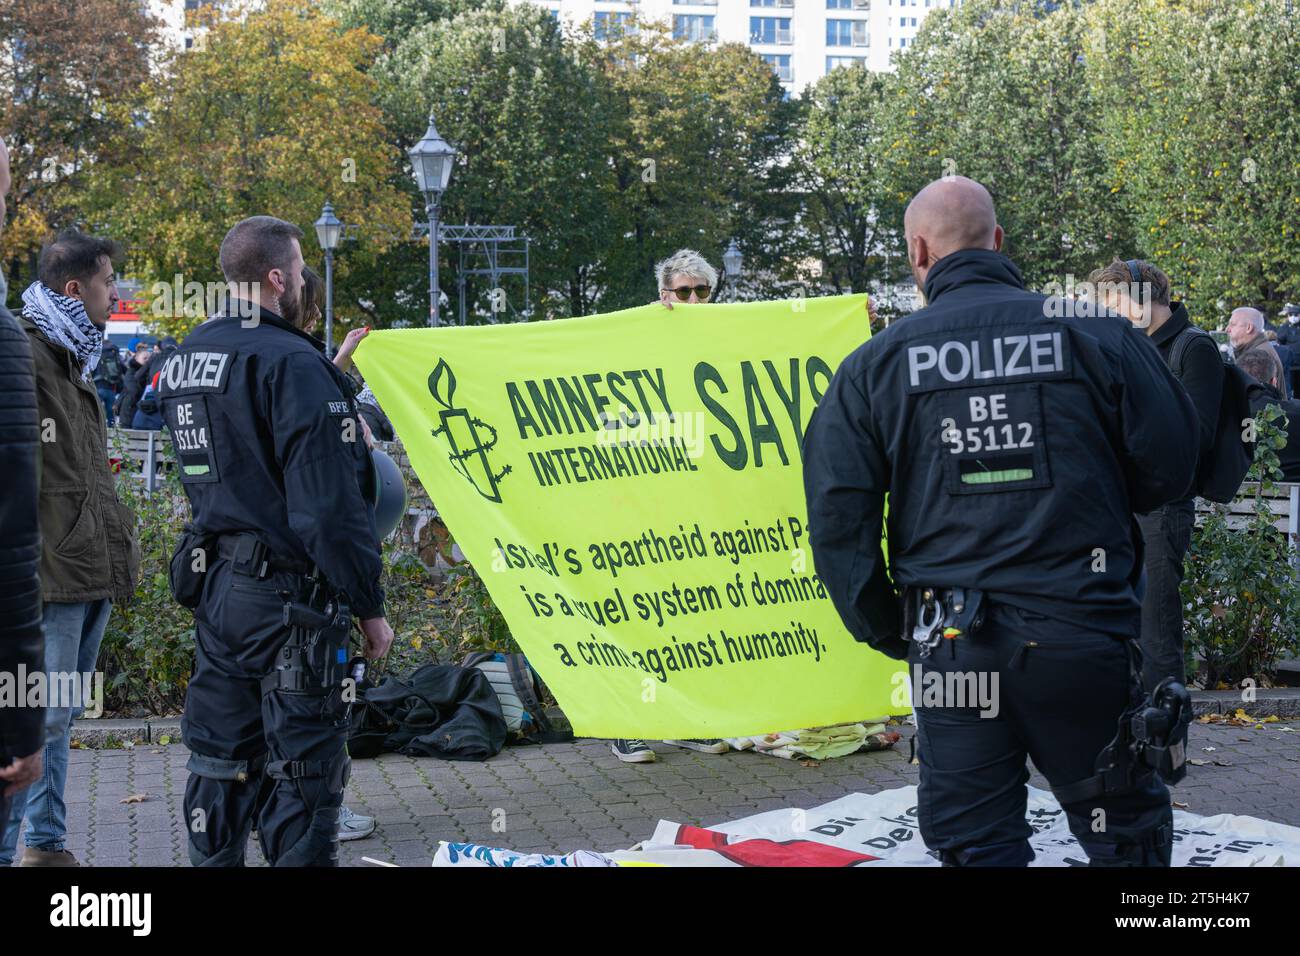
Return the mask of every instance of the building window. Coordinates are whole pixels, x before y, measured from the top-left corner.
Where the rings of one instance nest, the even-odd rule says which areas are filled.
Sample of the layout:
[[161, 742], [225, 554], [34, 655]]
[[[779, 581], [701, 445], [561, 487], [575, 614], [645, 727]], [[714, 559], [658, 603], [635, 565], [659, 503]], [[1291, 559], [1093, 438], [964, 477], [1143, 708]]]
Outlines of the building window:
[[770, 65], [780, 81], [784, 83], [794, 82], [791, 63], [791, 56], [787, 54], [760, 54], [763, 60]]
[[866, 61], [865, 57], [845, 56], [826, 56], [826, 73], [838, 68], [865, 67]]
[[750, 17], [750, 43], [789, 45], [792, 41], [790, 25], [792, 21], [788, 18], [762, 17]]
[[900, 41], [900, 47], [906, 47], [907, 45], [907, 38], [901, 38]]
[[851, 0], [826, 0], [826, 9], [834, 10], [835, 9], [851, 9]]
[[596, 11], [593, 17], [593, 34], [596, 40], [605, 40], [620, 36], [629, 30], [632, 14], [627, 12]]
[[793, 7], [794, 0], [750, 0], [750, 7], [785, 8], [789, 8]]
[[697, 42], [707, 42], [716, 40], [715, 15], [686, 14], [673, 16], [673, 38]]
[[858, 20], [832, 19], [828, 18], [826, 22], [826, 45], [842, 47], [847, 46], [868, 46], [867, 22]]

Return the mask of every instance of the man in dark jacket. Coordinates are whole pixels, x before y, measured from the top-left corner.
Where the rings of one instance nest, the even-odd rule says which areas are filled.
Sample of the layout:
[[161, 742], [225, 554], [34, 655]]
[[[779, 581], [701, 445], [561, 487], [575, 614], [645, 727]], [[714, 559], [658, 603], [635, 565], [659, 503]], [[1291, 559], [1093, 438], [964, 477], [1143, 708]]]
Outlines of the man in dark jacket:
[[1252, 415], [1257, 415], [1266, 405], [1277, 404], [1287, 416], [1286, 430], [1287, 444], [1277, 451], [1284, 481], [1300, 483], [1300, 401], [1284, 399], [1281, 394], [1275, 376], [1275, 371], [1264, 353], [1257, 350], [1242, 356], [1236, 363], [1241, 370], [1257, 380], [1247, 388], [1247, 398]]
[[38, 280], [24, 291], [21, 320], [31, 348], [41, 431], [40, 495], [42, 620], [45, 634], [45, 663], [50, 694], [46, 710], [44, 773], [11, 808], [5, 840], [0, 845], [0, 865], [8, 865], [15, 852], [18, 826], [25, 813], [28, 823], [22, 865], [77, 866], [77, 861], [64, 847], [66, 823], [63, 798], [72, 721], [81, 713], [96, 682], [96, 658], [113, 602], [126, 603], [133, 597], [139, 558], [134, 532], [135, 516], [118, 500], [108, 462], [106, 424], [92, 374], [102, 354], [102, 334], [117, 297], [113, 260], [116, 244], [69, 229], [43, 248], [38, 259]]
[[[1218, 425], [1224, 374], [1221, 355], [1212, 337], [1191, 325], [1185, 305], [1170, 299], [1170, 279], [1157, 266], [1142, 260], [1116, 260], [1092, 275], [1104, 305], [1145, 331], [1192, 401], [1199, 424], [1194, 448], [1200, 465], [1212, 452]], [[1142, 622], [1143, 680], [1148, 692], [1166, 677], [1185, 681], [1183, 607], [1180, 587], [1194, 522], [1194, 487], [1177, 500], [1138, 515], [1145, 547], [1146, 591], [1143, 599]], [[1186, 344], [1174, 349], [1181, 338], [1187, 338]]]
[[[6, 465], [5, 491], [0, 497], [0, 673], [13, 675], [21, 694], [27, 686], [17, 675], [37, 673], [43, 666], [42, 605], [38, 572], [41, 550], [38, 516], [38, 444], [37, 409], [30, 348], [26, 336], [0, 300], [0, 396], [0, 458]], [[12, 707], [0, 707], [0, 845], [4, 845], [11, 802], [24, 796], [27, 787], [41, 777], [43, 771], [44, 709], [24, 699]], [[0, 139], [0, 229], [4, 223], [5, 201], [10, 179], [6, 145]]]
[[[221, 245], [221, 271], [232, 287], [258, 289], [259, 301], [239, 301], [199, 326], [165, 362], [160, 377], [162, 410], [176, 450], [179, 475], [191, 504], [193, 533], [182, 538], [177, 554], [182, 572], [172, 580], [179, 600], [195, 610], [196, 667], [188, 686], [181, 733], [190, 751], [185, 818], [203, 817], [206, 827], [188, 832], [190, 861], [199, 866], [240, 866], [255, 822], [267, 861], [278, 866], [336, 866], [339, 816], [349, 764], [346, 749], [348, 701], [343, 695], [352, 615], [359, 619], [367, 657], [383, 656], [393, 637], [385, 616], [381, 558], [373, 510], [374, 472], [348, 381], [302, 327], [303, 262], [297, 226], [261, 215], [235, 224]], [[193, 567], [193, 552], [210, 553], [201, 570]]]
[[[873, 336], [842, 363], [809, 422], [804, 445], [804, 475], [814, 562], [849, 633], [893, 658], [910, 660], [920, 766], [918, 821], [926, 846], [952, 865], [1025, 865], [1033, 859], [1026, 816], [1027, 756], [1048, 779], [1090, 861], [1099, 865], [1169, 865], [1173, 832], [1168, 790], [1158, 776], [1133, 766], [1122, 787], [1101, 786], [1095, 762], [1115, 736], [1120, 714], [1139, 700], [1132, 642], [1138, 637], [1140, 558], [1132, 512], [1154, 509], [1185, 494], [1195, 468], [1195, 412], [1147, 338], [1114, 315], [1073, 317], [1072, 303], [1027, 291], [1017, 267], [1004, 256], [992, 199], [982, 185], [955, 175], [929, 184], [910, 203], [904, 221], [910, 264], [928, 305]], [[981, 709], [961, 691], [975, 679], [994, 688], [994, 706]], [[880, 543], [887, 495], [889, 564]]]
[[1226, 327], [1233, 350], [1234, 363], [1238, 361], [1245, 355], [1255, 350], [1264, 352], [1273, 366], [1276, 378], [1280, 381], [1286, 376], [1287, 372], [1281, 357], [1273, 342], [1269, 340], [1266, 333], [1263, 313], [1253, 307], [1240, 307], [1232, 311]]

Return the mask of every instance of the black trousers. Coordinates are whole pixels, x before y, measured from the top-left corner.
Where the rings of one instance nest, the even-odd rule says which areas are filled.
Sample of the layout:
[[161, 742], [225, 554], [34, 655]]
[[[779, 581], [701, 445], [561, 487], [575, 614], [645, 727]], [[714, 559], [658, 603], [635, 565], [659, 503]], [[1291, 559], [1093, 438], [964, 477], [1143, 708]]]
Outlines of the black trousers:
[[265, 858], [275, 866], [337, 866], [337, 820], [349, 767], [346, 749], [349, 707], [338, 694], [327, 697], [273, 690], [263, 695], [261, 679], [273, 670], [291, 631], [282, 624], [285, 595], [299, 596], [300, 577], [278, 573], [263, 581], [236, 573], [224, 558], [211, 565], [196, 615], [196, 668], [188, 687], [181, 734], [191, 754], [184, 805], [189, 833], [190, 859], [197, 866], [243, 866], [246, 843], [255, 821]]
[[[1033, 859], [1027, 811], [1027, 756], [1055, 788], [1091, 778], [1097, 757], [1116, 735], [1120, 715], [1134, 700], [1137, 692], [1124, 642], [1081, 625], [1072, 627], [997, 603], [986, 608], [983, 627], [958, 639], [944, 640], [924, 659], [913, 645], [909, 660], [918, 725], [919, 790], [918, 817], [923, 839], [946, 863], [956, 865], [1025, 866]], [[1169, 865], [1172, 835], [1172, 814], [1168, 789], [1154, 776], [1130, 792], [1062, 806], [1069, 826], [1093, 865]], [[964, 688], [965, 699], [947, 692], [936, 706], [927, 706], [927, 690]], [[972, 687], [986, 690], [982, 701]]]
[[1166, 677], [1173, 677], [1180, 683], [1185, 683], [1183, 616], [1183, 605], [1180, 588], [1184, 573], [1184, 561], [1189, 548], [1194, 520], [1194, 499], [1172, 503], [1148, 514], [1137, 516], [1144, 540], [1146, 585], [1142, 609], [1140, 642], [1143, 654], [1143, 681], [1148, 692]]

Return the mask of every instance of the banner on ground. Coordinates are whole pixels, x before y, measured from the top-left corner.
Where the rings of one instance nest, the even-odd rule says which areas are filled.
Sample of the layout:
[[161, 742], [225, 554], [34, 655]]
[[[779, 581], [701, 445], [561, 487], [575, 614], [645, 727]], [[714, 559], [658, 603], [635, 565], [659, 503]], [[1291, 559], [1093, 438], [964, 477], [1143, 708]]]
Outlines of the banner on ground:
[[355, 360], [394, 426], [422, 483], [456, 541], [481, 576], [519, 643], [581, 736], [726, 738], [846, 722], [902, 711], [895, 689], [901, 665], [851, 640], [835, 611], [811, 560], [802, 479], [803, 430], [841, 361], [870, 335], [865, 295], [761, 303], [649, 306], [603, 315], [552, 322], [382, 331], [365, 338]]
[[[709, 867], [752, 866], [938, 866], [921, 839], [917, 814], [917, 787], [909, 786], [869, 794], [854, 793], [818, 807], [774, 810], [707, 828], [659, 821], [652, 838], [633, 849], [600, 854], [585, 850], [562, 855], [525, 854], [473, 844], [442, 843], [433, 861], [435, 866], [588, 866], [629, 865]], [[1175, 809], [1172, 866], [1198, 867], [1300, 866], [1300, 828], [1244, 815], [1222, 814], [1206, 817]], [[1035, 866], [1085, 866], [1088, 858], [1069, 829], [1065, 813], [1050, 792], [1029, 786], [1026, 819], [1033, 832], [1030, 838]]]

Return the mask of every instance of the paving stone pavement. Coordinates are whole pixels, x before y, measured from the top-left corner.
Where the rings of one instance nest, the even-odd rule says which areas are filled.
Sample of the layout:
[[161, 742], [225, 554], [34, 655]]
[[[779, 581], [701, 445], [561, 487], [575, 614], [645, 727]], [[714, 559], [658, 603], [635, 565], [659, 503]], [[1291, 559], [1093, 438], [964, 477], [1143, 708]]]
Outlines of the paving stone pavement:
[[[749, 752], [709, 755], [653, 743], [660, 760], [651, 764], [622, 764], [611, 755], [608, 742], [585, 739], [569, 744], [513, 748], [482, 764], [392, 755], [354, 762], [346, 799], [354, 810], [377, 817], [378, 829], [372, 837], [340, 845], [344, 865], [365, 865], [363, 857], [409, 866], [429, 864], [440, 840], [478, 842], [523, 851], [556, 852], [623, 849], [651, 836], [659, 818], [706, 826], [773, 808], [814, 806], [855, 791], [872, 792], [917, 783], [917, 767], [908, 763], [907, 727], [900, 727], [906, 738], [892, 751], [861, 753], [811, 766]], [[73, 750], [67, 791], [69, 847], [84, 864], [100, 866], [167, 866], [188, 864], [182, 805], [188, 752], [182, 745], [140, 745], [128, 750]], [[1193, 724], [1188, 755], [1211, 763], [1192, 767], [1186, 780], [1174, 790], [1174, 799], [1196, 814], [1242, 813], [1300, 826], [1300, 723], [1266, 724], [1264, 729]], [[249, 864], [265, 865], [255, 841], [250, 841]], [[146, 793], [145, 802], [122, 804], [125, 796]], [[1031, 784], [1046, 788], [1046, 782], [1035, 772]]]

